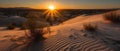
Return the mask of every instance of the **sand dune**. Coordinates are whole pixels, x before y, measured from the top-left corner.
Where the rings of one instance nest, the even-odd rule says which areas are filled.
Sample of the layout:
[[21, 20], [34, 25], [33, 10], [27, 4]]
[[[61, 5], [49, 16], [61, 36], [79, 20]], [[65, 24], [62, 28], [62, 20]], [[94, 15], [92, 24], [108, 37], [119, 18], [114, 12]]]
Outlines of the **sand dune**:
[[[22, 49], [21, 47], [22, 51], [25, 51], [29, 49], [31, 51], [113, 51], [113, 49], [109, 47], [103, 42], [98, 39], [88, 38], [85, 37], [78, 34], [72, 34], [72, 35], [65, 37], [67, 36], [63, 36], [59, 35], [58, 37], [58, 35], [46, 40], [43, 42], [35, 43], [29, 46], [26, 46], [30, 48], [25, 48], [27, 47], [23, 48]], [[16, 51], [18, 50], [13, 50]]]
[[[118, 43], [120, 40], [120, 34], [119, 29], [120, 31], [120, 25], [112, 24], [109, 23], [104, 20], [102, 14], [98, 14], [100, 15], [83, 16], [79, 16], [77, 17], [64, 22], [64, 23], [57, 26], [52, 26], [51, 29], [53, 32], [50, 34], [54, 33], [54, 36], [50, 37], [44, 41], [42, 42], [33, 43], [26, 45], [28, 44], [19, 44], [15, 43], [3, 38], [4, 37], [13, 37], [13, 35], [14, 35], [24, 38], [24, 37], [18, 35], [24, 35], [24, 31], [14, 31], [16, 30], [8, 31], [0, 31], [0, 36], [1, 34], [0, 39], [1, 39], [0, 41], [0, 45], [4, 45], [2, 46], [0, 46], [0, 51], [10, 51], [8, 50], [15, 51], [119, 51], [120, 43]], [[94, 24], [98, 24], [98, 28], [97, 32], [92, 33], [84, 30], [83, 24], [85, 23], [89, 23], [89, 22]], [[1, 41], [4, 39], [4, 42]]]
[[[48, 45], [50, 45], [50, 46], [47, 47], [47, 48], [45, 48], [45, 51], [80, 51], [81, 50], [81, 51], [104, 50], [104, 51], [110, 51], [111, 50], [111, 48], [109, 48], [107, 46], [105, 46], [105, 44], [103, 43], [102, 42], [100, 43], [100, 41], [98, 39], [89, 39], [89, 38], [85, 38], [86, 37], [80, 36], [79, 34], [73, 34], [74, 35], [68, 36], [68, 37], [60, 37], [61, 36], [55, 38], [52, 42], [48, 42]], [[78, 37], [75, 37], [75, 36], [78, 36]], [[53, 41], [55, 41], [54, 43]], [[56, 41], [55, 41], [56, 40]], [[52, 43], [52, 44], [51, 43]], [[51, 45], [50, 45], [51, 44]]]

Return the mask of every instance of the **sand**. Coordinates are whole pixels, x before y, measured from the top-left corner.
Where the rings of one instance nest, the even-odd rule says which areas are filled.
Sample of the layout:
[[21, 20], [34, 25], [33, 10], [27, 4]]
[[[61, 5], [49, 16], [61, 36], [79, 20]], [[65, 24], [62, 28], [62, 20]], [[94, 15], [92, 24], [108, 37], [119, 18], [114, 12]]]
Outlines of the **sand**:
[[[97, 15], [83, 16], [79, 16], [64, 22], [61, 24], [56, 26], [52, 26], [51, 28], [52, 32], [51, 35], [48, 35], [46, 32], [46, 37], [48, 37], [48, 39], [46, 39], [46, 40], [35, 43], [27, 44], [17, 43], [23, 41], [24, 39], [24, 31], [22, 30], [6, 30], [0, 31], [0, 51], [11, 51], [9, 50], [14, 51], [119, 51], [120, 43], [119, 44], [120, 40], [120, 25], [118, 24], [114, 24], [107, 22], [109, 21], [104, 20], [102, 15], [104, 14], [101, 14]], [[98, 26], [97, 32], [91, 32], [85, 31], [83, 25], [84, 23], [88, 23], [97, 24]], [[14, 38], [15, 37], [19, 40], [14, 41], [13, 39], [11, 42], [11, 38]]]

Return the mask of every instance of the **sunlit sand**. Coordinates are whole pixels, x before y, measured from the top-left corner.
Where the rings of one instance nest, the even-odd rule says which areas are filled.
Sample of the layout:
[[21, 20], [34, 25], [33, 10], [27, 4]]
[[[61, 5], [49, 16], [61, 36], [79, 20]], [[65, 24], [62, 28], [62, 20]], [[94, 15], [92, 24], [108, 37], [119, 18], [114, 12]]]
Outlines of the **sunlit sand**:
[[[83, 49], [87, 51], [90, 49], [92, 50], [96, 50], [98, 49], [104, 51], [113, 51], [113, 46], [115, 49], [115, 45], [111, 43], [115, 43], [114, 41], [112, 41], [109, 39], [115, 40], [117, 40], [115, 41], [120, 40], [120, 36], [119, 32], [120, 28], [120, 25], [118, 25], [112, 24], [112, 25], [105, 20], [104, 20], [102, 15], [104, 14], [96, 14], [98, 15], [83, 16], [85, 15], [78, 16], [69, 20], [66, 21], [61, 24], [55, 26], [51, 26], [51, 34], [50, 36], [47, 32], [44, 36], [48, 38], [48, 39], [44, 40], [46, 41], [35, 43], [34, 45], [28, 46], [31, 48], [28, 50], [35, 51], [42, 51], [40, 50], [47, 51], [60, 51], [58, 50], [65, 51], [76, 51], [83, 50]], [[20, 43], [17, 42], [22, 42], [20, 41], [24, 40], [24, 29], [23, 31], [17, 30], [6, 30], [4, 31], [0, 31], [0, 45], [3, 45], [1, 46], [0, 46], [0, 50], [6, 51], [7, 50], [11, 50], [11, 48], [13, 47], [16, 49], [12, 49], [12, 50], [17, 51], [22, 50], [26, 50], [27, 48], [23, 45], [19, 46]], [[97, 24], [99, 25], [99, 29], [97, 33], [92, 33], [85, 31], [84, 30], [83, 24], [85, 23], [90, 23]], [[13, 38], [13, 39], [15, 38], [19, 40], [13, 41], [8, 40], [10, 39]], [[119, 44], [119, 43], [116, 43], [116, 44], [120, 45]], [[5, 29], [3, 28], [1, 27], [1, 29]], [[18, 47], [14, 47], [16, 46], [18, 45], [18, 46]], [[119, 13], [119, 10], [118, 11]], [[80, 20], [82, 21], [79, 21]], [[104, 41], [106, 42], [103, 42]]]

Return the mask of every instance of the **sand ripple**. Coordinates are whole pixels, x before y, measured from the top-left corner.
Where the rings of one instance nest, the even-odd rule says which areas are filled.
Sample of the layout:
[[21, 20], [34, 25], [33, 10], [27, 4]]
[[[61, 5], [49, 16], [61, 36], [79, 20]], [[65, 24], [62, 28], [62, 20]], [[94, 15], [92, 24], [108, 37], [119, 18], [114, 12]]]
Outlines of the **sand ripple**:
[[113, 51], [113, 49], [109, 47], [104, 43], [98, 39], [88, 38], [86, 38], [86, 37], [75, 34], [72, 35], [68, 37], [61, 36], [57, 36], [53, 38], [46, 40], [46, 44], [45, 42], [46, 45], [45, 45], [43, 50], [46, 51]]

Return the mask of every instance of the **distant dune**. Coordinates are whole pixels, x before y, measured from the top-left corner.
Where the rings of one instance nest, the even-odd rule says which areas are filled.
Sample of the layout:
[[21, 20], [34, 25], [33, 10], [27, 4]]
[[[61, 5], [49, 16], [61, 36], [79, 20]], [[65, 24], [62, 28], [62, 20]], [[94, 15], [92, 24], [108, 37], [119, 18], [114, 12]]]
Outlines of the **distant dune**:
[[10, 24], [11, 23], [15, 23], [13, 24], [19, 25], [27, 20], [26, 18], [18, 16], [10, 16], [12, 17], [8, 17], [0, 18], [0, 26], [6, 26]]

